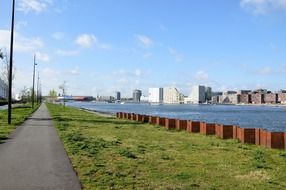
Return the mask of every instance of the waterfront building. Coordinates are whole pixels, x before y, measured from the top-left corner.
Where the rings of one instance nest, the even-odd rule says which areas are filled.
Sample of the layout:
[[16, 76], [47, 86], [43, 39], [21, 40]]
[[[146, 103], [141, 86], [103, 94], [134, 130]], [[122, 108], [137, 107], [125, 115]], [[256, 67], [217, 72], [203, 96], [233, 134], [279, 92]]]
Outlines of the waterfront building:
[[0, 79], [0, 99], [7, 99], [8, 95], [8, 85], [3, 81], [5, 80]]
[[149, 95], [148, 100], [151, 103], [163, 103], [163, 88], [149, 88], [148, 95]]
[[221, 103], [219, 101], [219, 97], [221, 96], [218, 95], [214, 95], [216, 96], [212, 96], [212, 98], [211, 102], [214, 104], [216, 104]]
[[274, 104], [278, 103], [278, 94], [274, 93], [266, 93], [268, 94], [264, 94], [264, 102], [267, 104]]
[[249, 90], [239, 90], [238, 89], [237, 94], [249, 94], [253, 91]]
[[278, 103], [285, 104], [286, 104], [286, 91], [285, 93], [281, 92], [279, 93], [278, 94]]
[[149, 100], [149, 97], [147, 96], [142, 95], [140, 98], [140, 102], [146, 102], [146, 104]]
[[240, 95], [236, 94], [228, 94], [220, 96], [219, 97], [219, 102], [225, 104], [239, 104], [240, 102]]
[[206, 101], [211, 101], [212, 99], [212, 88], [210, 87], [206, 87], [205, 90], [206, 90], [205, 95]]
[[251, 94], [252, 105], [253, 104], [261, 104], [265, 103], [264, 98], [264, 94], [258, 93], [254, 93], [256, 94]]
[[253, 90], [253, 94], [264, 94], [268, 93], [267, 89], [258, 89], [254, 91]]
[[251, 104], [252, 102], [251, 98], [251, 94], [240, 94], [240, 103], [243, 104]]
[[121, 94], [118, 90], [116, 93], [115, 91], [115, 99], [116, 101], [120, 101], [121, 99]]
[[224, 95], [237, 94], [237, 92], [235, 91], [224, 91], [223, 94]]
[[142, 95], [142, 91], [137, 89], [136, 88], [133, 92], [133, 101], [136, 102], [140, 102], [140, 99]]
[[206, 100], [206, 95], [205, 97], [206, 93], [205, 86], [204, 86], [196, 85], [198, 86], [193, 86], [191, 93], [189, 97], [190, 98], [190, 102], [194, 104], [204, 103]]
[[164, 88], [163, 89], [163, 102], [167, 104], [179, 104], [180, 100], [180, 94], [178, 90], [174, 87], [166, 87]]
[[96, 100], [98, 101], [105, 102], [114, 102], [115, 98], [111, 96], [98, 96]]

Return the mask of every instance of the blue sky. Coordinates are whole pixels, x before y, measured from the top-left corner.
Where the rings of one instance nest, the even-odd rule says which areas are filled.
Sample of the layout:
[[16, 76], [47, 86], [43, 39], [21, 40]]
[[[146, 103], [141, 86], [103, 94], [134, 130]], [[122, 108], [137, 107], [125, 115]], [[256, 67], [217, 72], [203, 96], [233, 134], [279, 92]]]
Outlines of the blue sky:
[[[186, 95], [190, 94], [191, 86], [198, 84], [209, 85], [215, 90], [267, 88], [271, 90], [286, 89], [286, 0], [203, 0], [199, 1], [193, 0], [87, 0], [83, 1], [73, 0], [16, 0], [16, 28], [14, 62], [16, 67], [16, 74], [14, 82], [14, 93], [32, 85], [33, 53], [37, 55], [37, 69], [40, 73], [41, 81], [44, 94], [53, 89], [59, 91], [59, 85], [66, 81], [68, 93], [74, 95], [114, 95], [114, 91], [121, 91], [124, 96], [131, 96], [133, 89], [138, 88], [143, 90], [146, 96], [149, 87], [175, 86]], [[0, 2], [0, 48], [9, 48], [9, 37], [11, 10], [11, 2], [7, 0]]]

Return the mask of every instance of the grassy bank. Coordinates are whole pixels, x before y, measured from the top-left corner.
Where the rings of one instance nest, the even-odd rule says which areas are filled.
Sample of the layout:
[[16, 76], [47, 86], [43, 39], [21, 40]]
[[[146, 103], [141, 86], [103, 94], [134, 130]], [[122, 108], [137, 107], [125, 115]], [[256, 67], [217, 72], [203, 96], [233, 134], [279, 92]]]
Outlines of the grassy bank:
[[15, 130], [15, 128], [24, 122], [38, 107], [36, 104], [34, 111], [33, 108], [32, 110], [31, 104], [19, 104], [12, 109], [12, 124], [9, 126], [7, 123], [7, 116], [8, 112], [6, 108], [6, 110], [1, 110], [0, 113], [0, 141], [7, 138], [10, 133]]
[[99, 116], [72, 108], [64, 108], [60, 106], [48, 104], [48, 107], [55, 122], [56, 127], [74, 167], [78, 173], [80, 179], [86, 189], [286, 189], [286, 152], [278, 150], [269, 149], [253, 145], [243, 145], [234, 140], [221, 140], [211, 136], [202, 136], [198, 134], [190, 134], [186, 132], [169, 131], [161, 127]]

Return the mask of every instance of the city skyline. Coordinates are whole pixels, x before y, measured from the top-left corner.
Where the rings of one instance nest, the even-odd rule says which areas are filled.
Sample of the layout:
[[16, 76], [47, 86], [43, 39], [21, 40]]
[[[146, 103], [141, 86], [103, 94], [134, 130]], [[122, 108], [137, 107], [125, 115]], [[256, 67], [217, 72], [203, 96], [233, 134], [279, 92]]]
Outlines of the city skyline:
[[[133, 89], [141, 88], [146, 95], [148, 87], [175, 86], [184, 94], [189, 94], [192, 86], [200, 84], [213, 87], [213, 91], [266, 88], [273, 91], [286, 88], [286, 58], [285, 35], [286, 1], [282, 0], [242, 0], [232, 1], [222, 0], [215, 3], [211, 1], [189, 1], [185, 0], [175, 1], [133, 1], [125, 0], [120, 3], [111, 0], [105, 1], [87, 1], [83, 2], [60, 0], [18, 0], [16, 7], [16, 24], [14, 61], [16, 69], [14, 93], [20, 92], [23, 88], [32, 86], [33, 53], [37, 55], [37, 68], [40, 73], [42, 84], [43, 94], [47, 94], [52, 88], [59, 92], [59, 86], [67, 80], [67, 93], [75, 95], [90, 95], [94, 96], [98, 94], [113, 95], [115, 91], [120, 91], [123, 96], [128, 96]], [[0, 48], [6, 47], [9, 51], [9, 38], [11, 7], [10, 2], [2, 1], [0, 5]]]

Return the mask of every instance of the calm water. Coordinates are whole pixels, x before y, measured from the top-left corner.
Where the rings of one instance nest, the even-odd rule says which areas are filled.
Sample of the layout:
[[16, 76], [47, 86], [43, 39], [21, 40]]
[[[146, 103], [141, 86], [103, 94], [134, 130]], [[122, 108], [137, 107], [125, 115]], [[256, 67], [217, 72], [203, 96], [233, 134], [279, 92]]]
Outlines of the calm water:
[[172, 118], [185, 119], [189, 119], [197, 121], [203, 121], [211, 123], [218, 123], [227, 124], [238, 125], [245, 128], [249, 127], [262, 128], [267, 129], [271, 131], [286, 131], [286, 106], [243, 106], [221, 105], [159, 105], [137, 104], [115, 104], [103, 103], [81, 102], [70, 102], [66, 104], [71, 106], [104, 112], [109, 112], [113, 113], [120, 112], [130, 112], [143, 114], [150, 115], [167, 117]]

